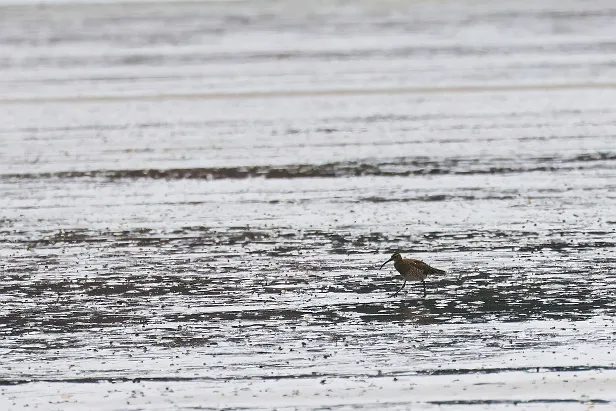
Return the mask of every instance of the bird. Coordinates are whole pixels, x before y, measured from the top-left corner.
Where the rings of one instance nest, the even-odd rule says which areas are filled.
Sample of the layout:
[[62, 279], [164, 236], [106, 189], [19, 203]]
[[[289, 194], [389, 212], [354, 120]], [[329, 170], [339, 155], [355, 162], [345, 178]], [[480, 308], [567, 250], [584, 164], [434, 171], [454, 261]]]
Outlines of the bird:
[[391, 255], [390, 259], [383, 263], [379, 269], [382, 269], [389, 261], [394, 261], [394, 266], [404, 281], [403, 285], [397, 290], [393, 296], [394, 297], [403, 289], [407, 281], [421, 281], [423, 285], [424, 297], [425, 298], [427, 294], [425, 280], [428, 275], [433, 274], [443, 274], [446, 272], [432, 267], [420, 260], [407, 258], [403, 258], [399, 252], [395, 252]]

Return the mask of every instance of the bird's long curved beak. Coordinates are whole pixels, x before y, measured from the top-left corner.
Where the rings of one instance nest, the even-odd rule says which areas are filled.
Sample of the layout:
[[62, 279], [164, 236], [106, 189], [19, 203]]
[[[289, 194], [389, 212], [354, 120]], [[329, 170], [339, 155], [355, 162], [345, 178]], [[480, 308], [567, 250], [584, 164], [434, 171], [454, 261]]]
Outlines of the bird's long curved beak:
[[379, 270], [383, 268], [382, 267], [386, 264], [391, 261], [393, 261], [393, 260], [391, 257], [390, 259], [383, 263], [379, 269]]

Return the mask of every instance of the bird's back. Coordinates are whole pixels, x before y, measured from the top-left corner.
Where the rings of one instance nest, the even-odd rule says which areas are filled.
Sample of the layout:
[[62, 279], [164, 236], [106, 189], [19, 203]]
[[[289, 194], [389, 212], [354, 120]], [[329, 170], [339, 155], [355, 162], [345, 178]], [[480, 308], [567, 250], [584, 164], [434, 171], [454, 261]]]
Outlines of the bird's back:
[[421, 267], [422, 270], [428, 274], [444, 274], [447, 273], [443, 270], [438, 269], [431, 266], [427, 264], [420, 260], [414, 260], [417, 265]]
[[420, 260], [407, 258], [395, 263], [395, 267], [402, 275], [407, 274], [413, 276], [413, 277], [418, 276], [424, 277], [430, 274], [444, 274], [445, 271], [432, 267]]

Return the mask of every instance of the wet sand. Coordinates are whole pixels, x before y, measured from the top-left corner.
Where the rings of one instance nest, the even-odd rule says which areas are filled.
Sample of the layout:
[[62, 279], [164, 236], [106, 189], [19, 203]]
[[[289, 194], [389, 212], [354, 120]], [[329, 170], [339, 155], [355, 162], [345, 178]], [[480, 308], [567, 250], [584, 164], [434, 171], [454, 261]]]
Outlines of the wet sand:
[[[612, 409], [616, 403], [615, 297], [616, 173], [615, 7], [609, 2], [400, 2], [259, 2], [49, 2], [45, 5], [0, 2], [0, 210], [0, 409], [283, 409]], [[401, 283], [391, 265], [377, 269], [396, 250], [448, 272], [428, 280], [428, 296], [423, 300], [420, 284], [410, 282], [399, 296], [391, 297]]]

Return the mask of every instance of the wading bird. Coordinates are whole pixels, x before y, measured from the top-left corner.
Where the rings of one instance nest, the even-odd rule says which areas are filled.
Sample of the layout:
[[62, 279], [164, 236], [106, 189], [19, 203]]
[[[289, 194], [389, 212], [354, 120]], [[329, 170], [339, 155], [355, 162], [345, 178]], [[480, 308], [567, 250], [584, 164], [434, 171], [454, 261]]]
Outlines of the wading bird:
[[396, 296], [404, 287], [407, 281], [422, 281], [424, 292], [424, 298], [427, 294], [425, 280], [428, 275], [433, 274], [443, 274], [446, 272], [432, 267], [422, 261], [415, 259], [402, 258], [401, 253], [396, 252], [392, 254], [391, 258], [381, 265], [380, 269], [382, 269], [384, 265], [391, 261], [394, 261], [394, 266], [404, 280], [403, 285], [397, 290], [393, 296]]

